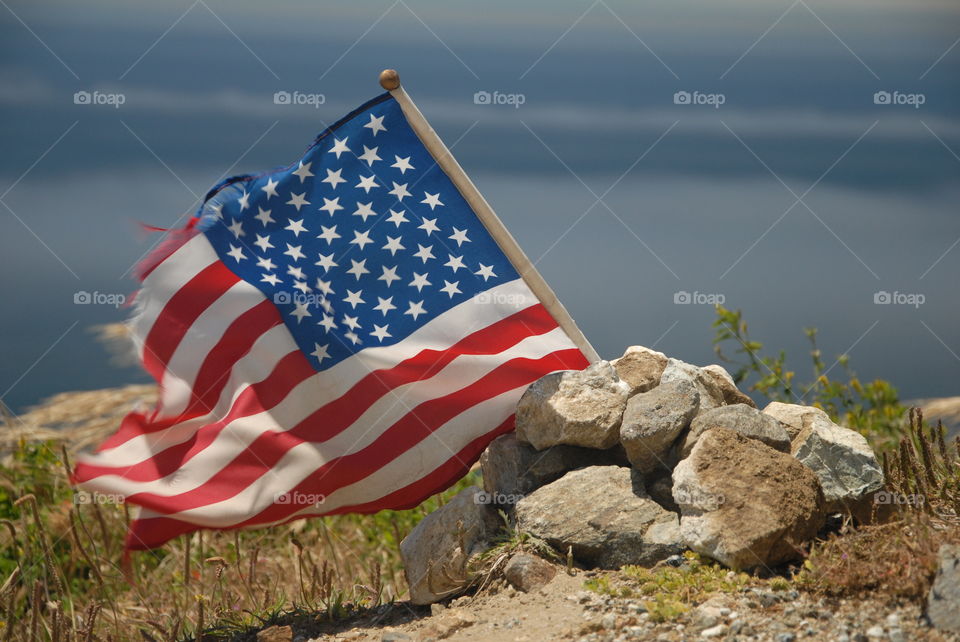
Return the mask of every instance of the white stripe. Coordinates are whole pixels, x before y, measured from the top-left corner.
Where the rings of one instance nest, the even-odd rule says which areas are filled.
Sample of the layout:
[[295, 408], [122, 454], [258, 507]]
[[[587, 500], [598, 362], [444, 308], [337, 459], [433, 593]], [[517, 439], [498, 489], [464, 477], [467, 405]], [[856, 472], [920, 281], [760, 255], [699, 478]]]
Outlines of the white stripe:
[[[558, 328], [545, 335], [530, 337], [501, 353], [493, 355], [467, 355], [459, 357], [428, 380], [410, 383], [395, 390], [401, 401], [391, 395], [386, 396], [347, 429], [322, 443], [302, 443], [292, 448], [265, 474], [237, 495], [224, 501], [170, 515], [190, 521], [214, 519], [217, 523], [201, 522], [206, 525], [220, 526], [238, 522], [270, 505], [275, 497], [296, 485], [325, 462], [363, 449], [379, 438], [381, 433], [422, 402], [449, 394], [468, 386], [508, 360], [519, 357], [537, 359], [559, 350], [573, 347], [572, 341]], [[229, 433], [219, 448], [209, 447], [199, 453], [171, 477], [147, 483], [133, 483], [112, 475], [96, 480], [97, 484], [108, 482], [113, 491], [127, 495], [137, 492], [150, 492], [171, 497], [200, 486], [233, 460], [240, 451], [265, 431], [272, 430], [281, 433], [297, 423], [276, 410], [271, 413], [265, 413], [233, 422], [224, 433]], [[501, 422], [503, 418], [495, 423], [475, 422], [471, 430], [474, 438], [492, 429]]]

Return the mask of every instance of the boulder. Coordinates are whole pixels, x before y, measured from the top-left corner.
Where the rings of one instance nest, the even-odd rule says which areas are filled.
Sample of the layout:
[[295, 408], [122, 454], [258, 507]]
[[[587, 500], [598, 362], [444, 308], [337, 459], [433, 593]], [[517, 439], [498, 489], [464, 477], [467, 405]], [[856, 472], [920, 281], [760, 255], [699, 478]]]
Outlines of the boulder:
[[758, 407], [752, 398], [738, 389], [732, 377], [725, 368], [717, 364], [713, 364], [700, 368], [712, 378], [721, 391], [725, 402], [728, 405], [742, 403], [754, 408]]
[[955, 633], [960, 633], [960, 546], [945, 544], [940, 547], [938, 552], [939, 564], [932, 586], [929, 593], [926, 614], [932, 626], [940, 630]]
[[662, 507], [672, 512], [679, 513], [680, 509], [673, 498], [672, 491], [673, 484], [671, 471], [664, 471], [657, 474], [645, 482], [646, 490], [650, 497]]
[[677, 380], [685, 380], [695, 385], [700, 393], [700, 412], [725, 405], [724, 394], [714, 377], [700, 368], [677, 359], [670, 358], [660, 380], [660, 385]]
[[631, 387], [630, 395], [651, 390], [659, 384], [662, 374], [669, 359], [662, 353], [640, 346], [631, 346], [625, 352], [623, 356], [611, 362], [617, 372], [618, 376]]
[[692, 549], [737, 570], [779, 564], [800, 557], [797, 546], [814, 536], [825, 521], [825, 502], [816, 476], [806, 467], [790, 456], [730, 430], [716, 427], [703, 433], [688, 457], [679, 463], [673, 473], [673, 496], [681, 511], [680, 529], [684, 543]]
[[518, 404], [515, 423], [518, 438], [532, 445], [538, 450], [562, 444], [607, 450], [617, 443], [622, 415], [631, 387], [620, 379], [612, 365], [606, 361], [598, 361], [582, 371], [564, 371], [549, 374], [533, 383], [523, 394]]
[[550, 447], [539, 451], [529, 444], [519, 440], [513, 432], [494, 439], [481, 456], [480, 461], [484, 489], [493, 503], [511, 505], [536, 489], [559, 478], [565, 473], [576, 468], [594, 465], [627, 464], [621, 449], [599, 450], [562, 445]]
[[804, 417], [809, 416], [815, 416], [830, 421], [829, 416], [822, 409], [811, 406], [808, 406], [778, 402], [771, 402], [761, 411], [764, 413], [778, 420], [783, 424], [792, 440], [800, 433], [803, 427]]
[[783, 425], [777, 420], [745, 404], [736, 404], [715, 408], [702, 413], [692, 420], [689, 430], [684, 438], [680, 448], [680, 457], [684, 458], [689, 455], [694, 445], [704, 432], [713, 428], [725, 428], [749, 438], [757, 440], [781, 452], [789, 453], [792, 445], [789, 436]]
[[659, 469], [670, 469], [667, 452], [682, 431], [686, 429], [698, 411], [701, 397], [695, 384], [685, 379], [675, 379], [661, 384], [648, 392], [637, 394], [628, 400], [620, 429], [620, 439], [631, 465], [645, 475]]
[[836, 425], [823, 413], [807, 413], [802, 416], [803, 427], [792, 443], [792, 455], [813, 471], [819, 479], [827, 504], [827, 511], [855, 512], [857, 504], [883, 487], [884, 479], [882, 468], [866, 439], [858, 432]]
[[537, 556], [525, 553], [516, 553], [510, 559], [504, 568], [504, 576], [511, 585], [518, 590], [528, 592], [544, 585], [551, 581], [556, 574], [557, 570], [556, 566]]
[[575, 559], [589, 565], [613, 570], [627, 564], [650, 565], [682, 551], [677, 515], [662, 508], [646, 494], [640, 474], [628, 468], [613, 466], [595, 466], [570, 472], [558, 480], [535, 491], [515, 505], [518, 528], [545, 540], [560, 551], [565, 553], [571, 546]]
[[477, 500], [478, 493], [482, 496], [483, 491], [476, 487], [469, 487], [459, 493], [447, 503], [421, 520], [401, 543], [400, 548], [406, 577], [410, 590], [410, 601], [423, 606], [456, 594], [467, 588], [471, 580], [470, 564], [475, 557], [490, 547], [490, 540], [502, 523], [496, 511], [491, 505]]

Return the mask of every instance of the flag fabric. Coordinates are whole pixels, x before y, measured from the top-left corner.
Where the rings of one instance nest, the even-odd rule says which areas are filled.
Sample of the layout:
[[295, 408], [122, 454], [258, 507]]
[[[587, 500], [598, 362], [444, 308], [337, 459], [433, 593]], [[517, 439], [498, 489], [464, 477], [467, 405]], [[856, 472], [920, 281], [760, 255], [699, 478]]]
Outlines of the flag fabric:
[[354, 111], [321, 134], [292, 167], [229, 179], [212, 189], [193, 221], [174, 233], [143, 266], [132, 329], [144, 367], [160, 384], [160, 400], [153, 411], [129, 413], [116, 433], [77, 463], [73, 479], [87, 490], [118, 495], [142, 507], [127, 536], [128, 549], [147, 549], [199, 528], [224, 529], [269, 526], [309, 516], [410, 508], [462, 478], [492, 438], [512, 430], [515, 406], [526, 386], [551, 371], [584, 368], [589, 362], [525, 283], [483, 224], [418, 137], [396, 99], [387, 92]]

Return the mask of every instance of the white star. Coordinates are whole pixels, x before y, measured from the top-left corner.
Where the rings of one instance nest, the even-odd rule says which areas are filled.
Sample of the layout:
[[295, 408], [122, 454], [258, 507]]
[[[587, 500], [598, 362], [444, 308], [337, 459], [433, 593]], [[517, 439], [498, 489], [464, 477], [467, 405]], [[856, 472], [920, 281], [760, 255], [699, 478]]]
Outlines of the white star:
[[236, 260], [238, 263], [242, 260], [247, 258], [243, 253], [241, 248], [230, 244], [231, 249], [227, 254]]
[[355, 345], [361, 342], [360, 338], [355, 332], [349, 331], [344, 334], [344, 337], [348, 339]]
[[298, 237], [300, 232], [306, 232], [307, 230], [303, 224], [303, 219], [297, 220], [295, 221], [291, 219], [290, 223], [283, 229], [293, 232], [295, 237]]
[[355, 292], [348, 289], [348, 296], [342, 300], [345, 302], [351, 304], [352, 308], [356, 309], [356, 305], [365, 303], [365, 301], [361, 298], [362, 290], [359, 290]]
[[456, 257], [448, 254], [449, 260], [444, 265], [451, 268], [455, 273], [458, 269], [467, 267], [462, 260], [462, 256]]
[[264, 274], [260, 280], [266, 282], [274, 286], [275, 286], [281, 282], [279, 278], [272, 274]]
[[331, 184], [332, 190], [337, 188], [338, 184], [347, 182], [341, 176], [342, 168], [335, 171], [331, 171], [330, 169], [326, 169], [327, 177], [320, 182]]
[[357, 210], [352, 214], [355, 216], [361, 216], [364, 222], [364, 224], [369, 216], [376, 216], [376, 213], [372, 209], [372, 202], [363, 204], [358, 202], [357, 205]]
[[294, 282], [294, 288], [298, 290], [304, 294], [308, 294], [311, 290], [309, 286], [305, 282], [301, 281]]
[[245, 190], [242, 196], [238, 200], [240, 207], [241, 212], [246, 209], [249, 205], [249, 195]]
[[372, 335], [378, 338], [381, 344], [384, 338], [392, 337], [392, 335], [387, 331], [389, 326], [388, 325], [380, 326], [374, 324], [375, 330], [370, 333]]
[[308, 316], [312, 316], [308, 309], [308, 304], [305, 302], [299, 302], [295, 304], [295, 309], [289, 314], [297, 318], [298, 325], [304, 317]]
[[311, 203], [305, 199], [305, 193], [295, 194], [291, 192], [291, 198], [286, 204], [295, 206], [298, 212], [303, 205], [308, 205]]
[[387, 236], [387, 243], [381, 249], [385, 250], [389, 250], [391, 252], [391, 256], [395, 256], [396, 251], [403, 250], [406, 248], [400, 244], [402, 237], [395, 237]]
[[458, 287], [459, 281], [449, 282], [444, 279], [445, 286], [439, 290], [448, 294], [451, 299], [454, 294], [461, 293], [461, 291]]
[[305, 165], [300, 160], [298, 170], [292, 172], [292, 174], [299, 177], [301, 185], [305, 180], [306, 178], [314, 176], [314, 175], [310, 170], [312, 162]]
[[318, 289], [326, 295], [330, 295], [334, 293], [330, 281], [324, 281], [318, 277], [316, 281], [316, 288]]
[[358, 317], [352, 317], [348, 315], [344, 315], [342, 322], [345, 325], [349, 327], [353, 330], [355, 330], [361, 327], [358, 321]]
[[348, 138], [340, 139], [334, 138], [336, 144], [330, 149], [328, 153], [335, 153], [338, 160], [343, 152], [349, 152], [350, 150], [346, 144]]
[[287, 242], [287, 250], [282, 253], [289, 256], [290, 256], [293, 261], [297, 261], [301, 258], [305, 258], [305, 254], [303, 254], [301, 250], [302, 246], [293, 246]]
[[387, 131], [387, 128], [382, 124], [384, 116], [378, 117], [374, 117], [371, 113], [370, 118], [370, 122], [363, 126], [372, 130], [372, 135], [376, 136], [379, 131]]
[[423, 246], [418, 244], [419, 251], [413, 254], [415, 256], [422, 259], [423, 263], [426, 263], [428, 259], [436, 258], [432, 252], [432, 245], [428, 246]]
[[332, 253], [328, 255], [318, 254], [320, 260], [314, 264], [323, 268], [325, 273], [332, 267], [337, 267], [338, 265], [333, 259], [334, 254]]
[[276, 265], [272, 261], [272, 260], [266, 257], [258, 259], [257, 265], [262, 268], [269, 271], [275, 269]]
[[339, 210], [344, 209], [339, 203], [339, 197], [332, 199], [328, 199], [324, 197], [324, 205], [318, 209], [321, 211], [327, 211], [333, 217], [335, 211]]
[[223, 203], [210, 203], [208, 206], [213, 215], [216, 220], [222, 220], [223, 217], [222, 212]]
[[397, 198], [398, 202], [402, 202], [403, 198], [412, 195], [407, 189], [407, 184], [400, 185], [396, 182], [392, 182], [393, 186], [393, 190], [389, 191], [388, 193], [395, 196]]
[[335, 329], [337, 327], [334, 321], [334, 318], [328, 314], [324, 314], [322, 320], [318, 322], [318, 325], [323, 326], [328, 333], [331, 329]]
[[407, 169], [415, 169], [410, 163], [410, 157], [402, 158], [402, 159], [398, 156], [395, 155], [396, 162], [390, 166], [400, 170], [403, 175]]
[[264, 227], [269, 223], [276, 222], [271, 216], [272, 210], [265, 210], [258, 206], [259, 213], [254, 217], [261, 222]]
[[278, 196], [276, 189], [278, 181], [269, 178], [266, 186], [260, 187], [266, 194], [267, 200], [273, 196]]
[[397, 267], [389, 268], [385, 266], [382, 266], [383, 273], [378, 279], [386, 282], [387, 287], [391, 286], [393, 281], [401, 279], [396, 273]]
[[236, 219], [228, 228], [234, 235], [236, 239], [241, 236], [245, 236], [245, 232], [243, 231], [241, 221]]
[[406, 219], [403, 212], [396, 212], [391, 209], [390, 211], [390, 216], [386, 220], [395, 224], [397, 228], [401, 223], [410, 221]]
[[359, 280], [362, 274], [370, 273], [365, 267], [366, 258], [358, 262], [352, 259], [351, 260], [352, 265], [351, 269], [347, 270], [347, 273], [354, 275], [357, 280]]
[[423, 301], [418, 302], [410, 302], [408, 310], [403, 313], [406, 315], [411, 315], [415, 321], [420, 314], [425, 314], [426, 312], [423, 306]]
[[302, 269], [291, 265], [287, 269], [287, 274], [297, 279], [304, 279], [305, 277], [304, 273]]
[[439, 199], [439, 193], [435, 194], [430, 194], [424, 191], [425, 197], [421, 202], [430, 205], [432, 211], [437, 206], [443, 206], [444, 204]]
[[362, 232], [354, 231], [355, 238], [349, 242], [352, 244], [357, 244], [362, 252], [363, 248], [364, 250], [365, 245], [373, 242], [373, 240], [369, 238], [369, 230]]
[[423, 287], [433, 285], [427, 279], [427, 274], [422, 275], [418, 273], [414, 272], [414, 278], [409, 285], [412, 287], [417, 287], [418, 291], [422, 291]]
[[263, 236], [257, 234], [257, 239], [254, 243], [255, 246], [256, 244], [264, 253], [267, 249], [275, 247], [269, 241], [269, 235]]
[[331, 358], [328, 352], [329, 344], [321, 346], [317, 343], [315, 343], [315, 350], [310, 354], [318, 360], [321, 364], [325, 358]]
[[375, 182], [375, 176], [370, 176], [368, 177], [360, 177], [360, 182], [354, 188], [363, 188], [365, 191], [365, 193], [369, 193], [370, 189], [380, 186]]
[[439, 227], [435, 224], [437, 219], [431, 219], [423, 218], [423, 223], [416, 229], [421, 229], [425, 231], [428, 236], [435, 231], [439, 231]]
[[455, 227], [453, 227], [454, 232], [451, 236], [447, 237], [457, 242], [459, 248], [463, 242], [471, 242], [467, 235], [467, 230], [460, 230]]
[[325, 240], [330, 245], [334, 239], [342, 237], [336, 231], [338, 225], [334, 225], [329, 228], [321, 225], [323, 232], [316, 238]]
[[373, 308], [374, 310], [378, 310], [386, 317], [387, 312], [397, 308], [392, 303], [393, 296], [385, 299], [378, 296], [378, 305]]
[[379, 147], [375, 147], [371, 149], [364, 145], [364, 154], [358, 156], [358, 159], [368, 162], [368, 166], [372, 166], [373, 162], [380, 160], [383, 160], [377, 154]]
[[333, 310], [333, 307], [329, 300], [325, 297], [321, 297], [320, 301], [320, 305], [327, 314], [332, 314]]
[[479, 270], [473, 274], [483, 277], [485, 282], [489, 278], [498, 276], [493, 272], [492, 266], [486, 266], [480, 262], [479, 266]]

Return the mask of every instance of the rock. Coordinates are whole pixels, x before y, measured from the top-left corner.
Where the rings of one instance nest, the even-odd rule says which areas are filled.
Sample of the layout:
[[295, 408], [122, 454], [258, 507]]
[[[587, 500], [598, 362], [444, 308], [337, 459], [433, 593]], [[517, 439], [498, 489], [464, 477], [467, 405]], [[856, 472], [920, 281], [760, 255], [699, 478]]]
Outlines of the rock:
[[777, 402], [771, 402], [764, 408], [762, 412], [780, 421], [784, 426], [792, 440], [802, 431], [805, 416], [816, 416], [830, 422], [829, 416], [822, 409], [811, 406], [792, 404]]
[[514, 588], [526, 592], [536, 589], [550, 582], [556, 574], [556, 567], [540, 557], [524, 553], [516, 553], [510, 558], [504, 569], [504, 574], [507, 580]]
[[819, 478], [827, 504], [827, 511], [838, 511], [857, 512], [856, 504], [884, 486], [884, 480], [882, 468], [869, 444], [860, 433], [834, 424], [825, 414], [808, 413], [802, 416], [803, 428], [793, 440], [792, 451], [793, 456], [813, 471]]
[[611, 362], [621, 380], [625, 381], [630, 387], [630, 395], [651, 390], [659, 384], [662, 374], [669, 359], [662, 353], [640, 346], [631, 346], [625, 352], [623, 356]]
[[670, 357], [660, 380], [660, 385], [673, 381], [685, 380], [695, 385], [700, 395], [700, 411], [702, 412], [725, 404], [723, 392], [713, 376], [698, 367]]
[[732, 377], [725, 368], [716, 364], [711, 364], [700, 369], [709, 375], [717, 385], [723, 395], [724, 401], [727, 405], [743, 403], [753, 408], [757, 407], [752, 398], [738, 389]]
[[290, 626], [271, 626], [258, 632], [256, 636], [257, 642], [291, 642], [293, 638], [293, 632]]
[[620, 379], [612, 365], [606, 361], [598, 361], [582, 371], [564, 371], [549, 374], [534, 382], [523, 394], [518, 404], [516, 415], [516, 432], [519, 439], [531, 444], [538, 450], [561, 444], [608, 450], [617, 443], [622, 415], [631, 387]]
[[874, 639], [878, 639], [887, 638], [886, 633], [882, 625], [875, 625], [868, 628], [865, 633], [868, 638]]
[[672, 512], [679, 513], [679, 508], [673, 498], [672, 491], [673, 483], [672, 476], [670, 471], [665, 471], [646, 481], [646, 490], [651, 498], [664, 508]]
[[781, 452], [790, 453], [791, 442], [787, 431], [779, 421], [745, 404], [735, 404], [715, 408], [702, 413], [694, 418], [680, 448], [680, 458], [687, 457], [696, 442], [704, 432], [712, 428], [726, 428], [749, 438], [757, 440]]
[[458, 632], [475, 624], [477, 619], [473, 614], [463, 611], [448, 611], [443, 614], [435, 618], [425, 626], [422, 632], [424, 639], [444, 639]]
[[516, 505], [517, 527], [545, 540], [563, 553], [572, 547], [575, 558], [587, 564], [614, 570], [626, 564], [651, 565], [681, 551], [677, 515], [662, 508], [646, 494], [639, 472], [616, 466], [595, 466], [568, 473], [558, 480], [535, 491]]
[[825, 521], [824, 499], [815, 474], [792, 457], [727, 429], [715, 428], [705, 432], [696, 443], [689, 457], [679, 463], [673, 473], [673, 496], [681, 510], [681, 533], [684, 543], [692, 549], [737, 570], [779, 564], [799, 557], [796, 546], [813, 537]]
[[423, 605], [438, 601], [462, 591], [468, 586], [470, 579], [469, 565], [473, 557], [489, 548], [489, 539], [502, 523], [492, 505], [477, 502], [476, 494], [483, 492], [478, 487], [469, 487], [460, 492], [446, 504], [421, 520], [401, 543], [400, 549], [406, 577], [410, 590], [410, 600], [415, 604]]
[[568, 471], [585, 466], [618, 464], [623, 454], [616, 449], [603, 451], [564, 445], [549, 447], [541, 451], [518, 439], [514, 433], [508, 433], [492, 441], [480, 458], [484, 489], [489, 495], [492, 503], [511, 506], [522, 497], [538, 488], [559, 478]]
[[929, 593], [926, 614], [932, 626], [940, 630], [956, 633], [960, 633], [960, 546], [945, 544], [940, 547], [938, 553], [939, 563], [932, 587]]
[[402, 642], [411, 639], [410, 636], [400, 631], [384, 631], [381, 637], [381, 642]]
[[714, 626], [706, 629], [705, 629], [700, 633], [701, 637], [706, 638], [710, 638], [721, 637], [725, 635], [727, 631], [727, 627], [723, 624], [718, 624]]
[[651, 391], [634, 395], [627, 403], [620, 429], [620, 439], [631, 465], [642, 473], [648, 474], [660, 468], [668, 470], [667, 452], [680, 433], [687, 428], [699, 409], [700, 395], [694, 383], [684, 379], [680, 379], [662, 383]]

